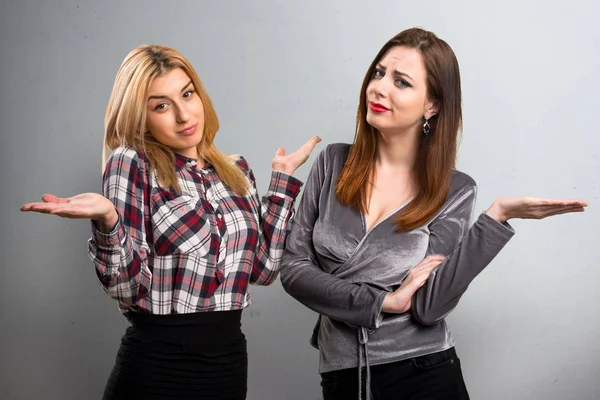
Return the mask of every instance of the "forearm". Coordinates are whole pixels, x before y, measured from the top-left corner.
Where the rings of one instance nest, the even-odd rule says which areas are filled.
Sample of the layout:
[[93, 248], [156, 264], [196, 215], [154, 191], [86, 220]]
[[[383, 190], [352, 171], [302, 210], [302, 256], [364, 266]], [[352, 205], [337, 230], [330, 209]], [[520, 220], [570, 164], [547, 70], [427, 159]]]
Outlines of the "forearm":
[[413, 297], [411, 310], [414, 317], [421, 323], [427, 325], [436, 323], [447, 316], [456, 306], [459, 300], [475, 277], [486, 268], [515, 233], [508, 224], [502, 224], [484, 212], [470, 229], [451, 255], [432, 272], [424, 286], [417, 290]]

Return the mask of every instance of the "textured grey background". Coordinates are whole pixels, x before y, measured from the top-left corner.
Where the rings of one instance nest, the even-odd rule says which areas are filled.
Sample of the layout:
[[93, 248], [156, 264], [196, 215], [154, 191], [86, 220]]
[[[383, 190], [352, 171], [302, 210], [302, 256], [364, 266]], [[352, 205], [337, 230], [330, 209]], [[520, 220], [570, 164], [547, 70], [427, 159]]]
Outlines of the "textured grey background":
[[[260, 189], [266, 189], [272, 156], [278, 146], [294, 149], [315, 133], [327, 143], [352, 140], [358, 92], [364, 72], [381, 45], [397, 32], [411, 26], [424, 26], [448, 41], [458, 55], [463, 78], [465, 127], [458, 166], [479, 181], [479, 212], [499, 195], [531, 195], [587, 198], [591, 205], [585, 215], [562, 216], [544, 222], [515, 221], [517, 236], [472, 286], [449, 319], [464, 366], [465, 375], [473, 400], [578, 400], [600, 398], [600, 271], [597, 260], [599, 213], [600, 139], [596, 120], [600, 106], [598, 2], [590, 1], [411, 1], [227, 1], [0, 1], [0, 89], [2, 224], [0, 286], [0, 399], [98, 399], [126, 324], [113, 302], [103, 294], [86, 253], [89, 223], [18, 212], [19, 205], [49, 191], [64, 195], [100, 190], [100, 160], [104, 111], [117, 68], [128, 51], [141, 43], [158, 43], [176, 47], [192, 60], [212, 97], [223, 125], [217, 141], [222, 151], [245, 154], [257, 174]], [[254, 303], [244, 314], [244, 328], [249, 342], [250, 364], [249, 400], [320, 399], [316, 352], [307, 343], [316, 316], [286, 295], [278, 282], [271, 287], [254, 289]], [[304, 180], [308, 165], [297, 172]]]

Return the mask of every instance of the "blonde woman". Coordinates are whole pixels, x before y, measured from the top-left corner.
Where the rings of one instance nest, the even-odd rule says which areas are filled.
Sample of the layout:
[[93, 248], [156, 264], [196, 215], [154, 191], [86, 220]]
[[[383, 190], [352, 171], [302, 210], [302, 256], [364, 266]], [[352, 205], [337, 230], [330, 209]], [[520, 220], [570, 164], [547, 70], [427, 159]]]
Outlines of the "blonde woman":
[[243, 157], [226, 156], [215, 149], [214, 140], [219, 124], [213, 105], [192, 65], [176, 49], [160, 46], [140, 46], [129, 53], [118, 71], [106, 112], [105, 127], [105, 145], [113, 151], [106, 163], [103, 178], [103, 196], [91, 192], [64, 199], [50, 194], [42, 195], [42, 202], [24, 204], [21, 209], [69, 218], [83, 218], [92, 220], [92, 236], [89, 242], [89, 254], [95, 265], [97, 275], [106, 293], [116, 300], [131, 325], [123, 336], [114, 367], [105, 388], [104, 399], [246, 399], [247, 363], [246, 341], [241, 329], [241, 311], [250, 304], [249, 284], [268, 285], [276, 279], [295, 200], [302, 183], [291, 175], [305, 162], [321, 138], [313, 137], [297, 151], [288, 155], [280, 148], [272, 162], [273, 171], [267, 195], [259, 199], [252, 171]]

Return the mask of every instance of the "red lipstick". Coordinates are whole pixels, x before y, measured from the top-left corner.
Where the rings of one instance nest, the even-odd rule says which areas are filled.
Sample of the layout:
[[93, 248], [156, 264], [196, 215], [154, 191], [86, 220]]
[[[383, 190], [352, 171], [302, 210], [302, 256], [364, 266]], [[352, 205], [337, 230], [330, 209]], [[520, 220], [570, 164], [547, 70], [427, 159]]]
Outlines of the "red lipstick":
[[388, 111], [390, 111], [391, 110], [381, 104], [374, 102], [370, 101], [372, 102], [369, 102], [369, 107], [373, 112], [382, 113]]

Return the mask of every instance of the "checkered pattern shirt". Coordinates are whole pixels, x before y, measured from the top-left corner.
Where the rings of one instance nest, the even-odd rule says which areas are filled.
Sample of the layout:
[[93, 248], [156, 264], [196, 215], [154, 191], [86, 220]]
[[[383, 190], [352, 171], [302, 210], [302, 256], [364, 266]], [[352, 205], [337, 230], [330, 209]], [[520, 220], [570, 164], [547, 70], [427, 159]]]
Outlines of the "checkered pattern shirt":
[[120, 219], [112, 232], [105, 234], [92, 227], [92, 236], [88, 243], [89, 254], [95, 265], [98, 278], [107, 294], [118, 301], [122, 312], [132, 310], [157, 314], [186, 313], [243, 309], [250, 303], [249, 284], [268, 285], [277, 277], [293, 210], [293, 205], [302, 185], [298, 179], [281, 172], [273, 171], [267, 195], [259, 199], [253, 173], [243, 156], [234, 161], [249, 179], [249, 193], [243, 197], [236, 194], [223, 184], [212, 167], [197, 168], [195, 160], [177, 154], [175, 169], [183, 193], [179, 195], [158, 185], [155, 172], [150, 173], [147, 159], [144, 154], [131, 148], [119, 147], [112, 154], [107, 164], [103, 178], [103, 191], [105, 196], [114, 203]]

